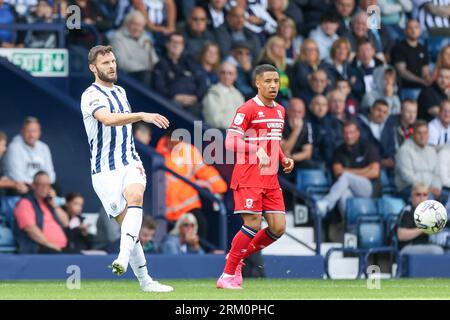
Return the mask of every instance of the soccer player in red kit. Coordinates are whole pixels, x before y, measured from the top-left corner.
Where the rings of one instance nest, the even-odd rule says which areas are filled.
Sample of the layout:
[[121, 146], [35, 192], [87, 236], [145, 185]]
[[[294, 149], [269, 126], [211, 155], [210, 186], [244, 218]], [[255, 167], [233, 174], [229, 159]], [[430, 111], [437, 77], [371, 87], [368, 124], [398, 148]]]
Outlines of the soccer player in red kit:
[[[278, 93], [279, 87], [279, 74], [274, 66], [266, 64], [255, 68], [255, 81], [258, 91], [257, 95], [238, 108], [232, 123], [228, 130], [225, 142], [226, 149], [236, 152], [236, 162], [232, 176], [231, 187], [233, 191], [235, 207], [234, 214], [240, 214], [243, 220], [243, 225], [234, 238], [231, 246], [223, 273], [217, 281], [217, 288], [230, 289], [242, 289], [242, 265], [245, 258], [269, 245], [281, 237], [285, 230], [285, 209], [282, 193], [277, 176], [280, 161], [285, 173], [290, 173], [294, 167], [294, 161], [284, 156], [280, 147], [284, 124], [285, 108], [274, 101]], [[268, 224], [267, 228], [261, 230], [261, 222], [263, 214]]]

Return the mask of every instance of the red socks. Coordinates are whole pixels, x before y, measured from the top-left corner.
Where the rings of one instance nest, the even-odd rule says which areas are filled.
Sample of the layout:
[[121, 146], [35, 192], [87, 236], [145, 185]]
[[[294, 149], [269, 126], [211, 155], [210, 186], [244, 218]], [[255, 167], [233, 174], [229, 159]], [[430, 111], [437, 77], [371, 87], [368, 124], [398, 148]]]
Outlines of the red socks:
[[258, 232], [250, 243], [247, 249], [242, 258], [243, 259], [247, 258], [247, 257], [256, 252], [268, 246], [274, 242], [279, 239], [279, 237], [273, 234], [268, 227], [264, 229], [262, 229]]
[[257, 231], [247, 226], [243, 225], [237, 233], [233, 239], [224, 270], [224, 273], [230, 275], [234, 275], [237, 266], [240, 262], [248, 247], [250, 243], [257, 233]]
[[230, 275], [234, 275], [237, 266], [241, 260], [246, 258], [252, 254], [268, 246], [280, 238], [273, 234], [268, 227], [264, 229], [257, 231], [247, 226], [243, 225], [240, 230], [233, 239], [230, 251], [229, 252], [224, 271], [224, 273]]

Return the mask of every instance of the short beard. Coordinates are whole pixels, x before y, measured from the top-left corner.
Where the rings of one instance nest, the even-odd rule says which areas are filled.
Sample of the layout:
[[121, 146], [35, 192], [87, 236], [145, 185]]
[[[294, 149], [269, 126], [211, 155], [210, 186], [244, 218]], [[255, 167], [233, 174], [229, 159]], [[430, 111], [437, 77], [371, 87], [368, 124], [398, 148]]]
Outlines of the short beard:
[[117, 82], [117, 72], [116, 74], [113, 78], [109, 77], [108, 76], [106, 73], [102, 73], [97, 67], [97, 75], [99, 79], [105, 82], [109, 83], [113, 83]]

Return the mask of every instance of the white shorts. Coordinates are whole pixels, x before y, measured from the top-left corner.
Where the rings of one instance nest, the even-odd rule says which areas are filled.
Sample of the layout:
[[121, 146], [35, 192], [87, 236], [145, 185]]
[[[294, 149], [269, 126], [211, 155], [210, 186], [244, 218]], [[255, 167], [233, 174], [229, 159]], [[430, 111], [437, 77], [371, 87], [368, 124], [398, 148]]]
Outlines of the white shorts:
[[131, 184], [142, 184], [145, 188], [146, 184], [146, 177], [144, 169], [141, 162], [135, 162], [121, 168], [111, 171], [100, 172], [92, 176], [92, 182], [94, 190], [100, 199], [104, 208], [109, 216], [115, 217], [124, 211], [127, 205], [126, 199], [124, 198], [123, 193], [126, 187]]

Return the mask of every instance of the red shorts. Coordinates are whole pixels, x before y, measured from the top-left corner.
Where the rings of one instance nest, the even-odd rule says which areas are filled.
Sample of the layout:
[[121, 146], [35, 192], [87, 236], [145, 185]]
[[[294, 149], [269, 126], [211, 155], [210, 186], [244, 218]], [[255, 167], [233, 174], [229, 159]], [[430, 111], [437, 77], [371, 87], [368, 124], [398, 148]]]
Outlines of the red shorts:
[[281, 188], [275, 189], [269, 189], [250, 187], [238, 187], [238, 190], [233, 190], [234, 202], [235, 206], [234, 213], [237, 214], [245, 213], [260, 214], [275, 214], [279, 213], [284, 214], [285, 210], [284, 201]]

